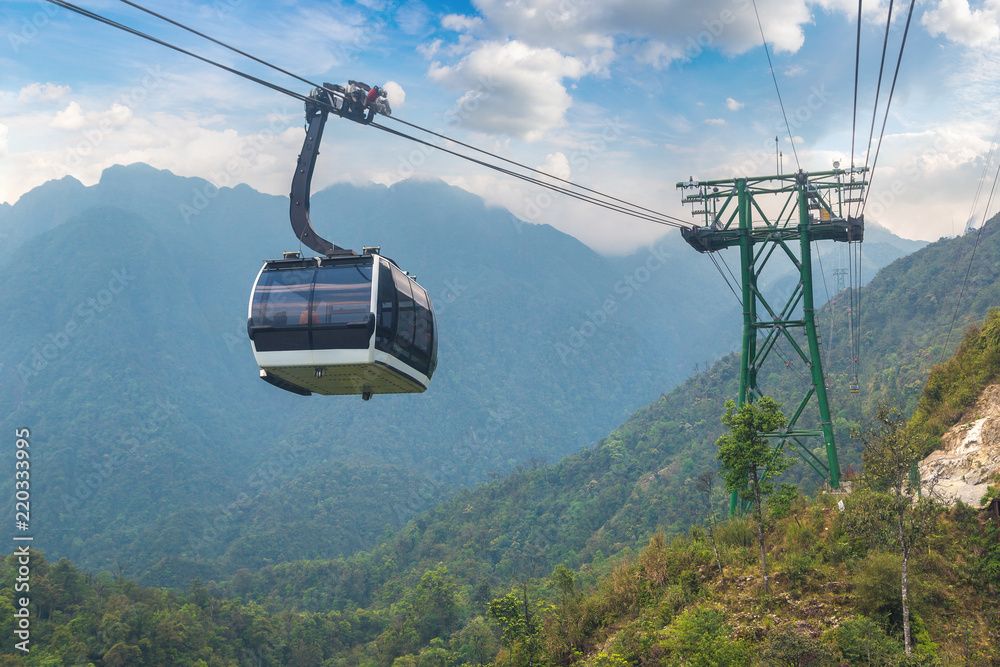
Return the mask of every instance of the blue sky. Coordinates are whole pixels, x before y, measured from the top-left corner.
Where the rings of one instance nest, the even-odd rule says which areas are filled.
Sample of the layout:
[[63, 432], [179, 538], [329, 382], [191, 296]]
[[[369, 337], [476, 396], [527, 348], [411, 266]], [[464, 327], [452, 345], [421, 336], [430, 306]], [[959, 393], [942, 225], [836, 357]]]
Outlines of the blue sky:
[[[857, 4], [851, 0], [756, 0], [793, 136], [784, 126], [751, 0], [478, 0], [438, 3], [415, 0], [308, 1], [208, 0], [145, 0], [141, 4], [312, 80], [344, 83], [350, 78], [388, 87], [395, 116], [648, 207], [689, 218], [673, 185], [679, 180], [773, 174], [776, 134], [787, 172], [793, 169], [792, 140], [802, 169], [828, 170], [835, 158], [850, 163]], [[267, 193], [285, 195], [303, 136], [300, 102], [39, 0], [2, 0], [0, 32], [0, 201], [13, 202], [32, 187], [69, 174], [90, 185], [108, 165], [141, 161], [186, 176], [202, 176], [221, 186], [244, 182]], [[1000, 0], [926, 0], [916, 5], [866, 216], [904, 237], [931, 240], [964, 230], [996, 128], [1000, 57]], [[602, 252], [627, 253], [671, 230], [575, 202], [366, 127], [335, 119], [328, 124], [314, 182], [315, 189], [337, 181], [391, 183], [407, 177], [440, 178], [479, 195], [529, 221], [553, 224]], [[112, 0], [79, 0], [81, 6], [305, 94], [310, 88]], [[888, 1], [864, 2], [855, 161], [864, 163]], [[882, 96], [889, 87], [909, 3], [896, 3]], [[974, 214], [982, 218], [985, 196]]]

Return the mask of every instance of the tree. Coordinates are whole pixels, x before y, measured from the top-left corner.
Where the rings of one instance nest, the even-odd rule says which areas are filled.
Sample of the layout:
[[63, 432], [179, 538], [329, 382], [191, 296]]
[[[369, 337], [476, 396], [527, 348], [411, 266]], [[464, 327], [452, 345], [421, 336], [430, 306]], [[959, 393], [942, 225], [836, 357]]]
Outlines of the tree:
[[708, 470], [701, 473], [695, 480], [695, 489], [704, 496], [709, 510], [709, 535], [711, 539], [716, 560], [722, 580], [725, 581], [725, 576], [718, 550], [714, 532], [716, 517], [715, 507], [713, 505], [712, 497], [715, 485], [715, 479], [716, 475], [712, 471]]
[[[922, 442], [906, 426], [900, 410], [880, 400], [870, 424], [862, 429], [853, 429], [851, 435], [861, 440], [864, 449], [861, 455], [864, 463], [859, 485], [866, 491], [877, 496], [877, 505], [894, 519], [895, 537], [902, 557], [901, 582], [902, 614], [905, 652], [908, 656], [912, 651], [908, 589], [908, 564], [913, 547], [932, 530], [936, 517], [934, 505], [928, 498], [914, 502], [919, 494], [919, 477], [914, 480], [912, 473], [922, 456]], [[863, 522], [864, 516], [851, 519], [855, 523]]]
[[495, 619], [502, 629], [502, 640], [508, 651], [509, 657], [514, 663], [532, 665], [541, 652], [542, 647], [540, 634], [542, 627], [537, 616], [532, 612], [528, 597], [528, 586], [526, 582], [520, 582], [521, 598], [513, 591], [501, 598], [494, 599], [489, 606], [490, 615]]
[[436, 637], [446, 637], [453, 631], [458, 619], [459, 607], [455, 592], [456, 584], [444, 565], [440, 565], [437, 569], [425, 572], [416, 589], [413, 601], [413, 610], [415, 617], [415, 626], [420, 635], [421, 642], [427, 642]]
[[720, 437], [717, 442], [719, 450], [717, 458], [722, 464], [721, 474], [726, 482], [726, 490], [731, 493], [736, 491], [745, 500], [753, 502], [755, 518], [757, 522], [762, 576], [765, 592], [769, 592], [762, 508], [762, 499], [774, 491], [772, 480], [789, 467], [790, 461], [782, 453], [780, 448], [771, 448], [766, 435], [783, 428], [787, 423], [778, 403], [766, 395], [756, 403], [745, 403], [737, 410], [732, 400], [727, 401], [725, 414], [721, 421], [730, 429], [730, 433]]

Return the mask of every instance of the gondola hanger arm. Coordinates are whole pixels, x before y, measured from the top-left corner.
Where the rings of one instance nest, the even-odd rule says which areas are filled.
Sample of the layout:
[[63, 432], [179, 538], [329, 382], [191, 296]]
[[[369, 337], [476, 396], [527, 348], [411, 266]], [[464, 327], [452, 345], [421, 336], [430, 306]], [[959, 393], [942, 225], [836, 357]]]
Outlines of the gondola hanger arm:
[[350, 81], [347, 87], [326, 83], [312, 92], [305, 103], [306, 135], [292, 181], [290, 196], [290, 221], [294, 232], [299, 241], [314, 251], [327, 256], [346, 254], [355, 255], [354, 251], [340, 247], [318, 235], [312, 225], [310, 218], [310, 195], [312, 178], [325, 124], [330, 113], [364, 124], [370, 124], [377, 112], [387, 115], [391, 113], [384, 90], [378, 87], [371, 88], [360, 82]]

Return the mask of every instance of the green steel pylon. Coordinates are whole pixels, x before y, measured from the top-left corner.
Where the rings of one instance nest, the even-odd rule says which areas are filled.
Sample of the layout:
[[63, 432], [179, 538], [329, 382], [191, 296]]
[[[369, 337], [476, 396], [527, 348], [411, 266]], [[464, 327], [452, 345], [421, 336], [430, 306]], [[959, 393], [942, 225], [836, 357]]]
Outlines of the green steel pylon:
[[[788, 443], [832, 488], [839, 488], [840, 471], [814, 314], [812, 247], [814, 241], [862, 242], [864, 228], [863, 217], [845, 216], [852, 203], [861, 201], [866, 183], [864, 176], [868, 169], [836, 170], [831, 171], [709, 181], [691, 181], [676, 184], [684, 191], [683, 202], [695, 205], [694, 214], [703, 217], [705, 225], [680, 229], [685, 240], [699, 252], [710, 253], [731, 247], [740, 247], [743, 329], [740, 386], [737, 407], [764, 395], [758, 384], [758, 372], [781, 340], [785, 341], [810, 372], [808, 386], [783, 432], [771, 434], [777, 441], [776, 450]], [[781, 302], [767, 297], [759, 280], [769, 261], [789, 260], [799, 273], [799, 281], [779, 309]], [[825, 461], [804, 443], [809, 439], [822, 437], [825, 447]], [[804, 424], [803, 414], [812, 403], [818, 408], [819, 424]], [[731, 511], [736, 510], [736, 493], [731, 500]]]

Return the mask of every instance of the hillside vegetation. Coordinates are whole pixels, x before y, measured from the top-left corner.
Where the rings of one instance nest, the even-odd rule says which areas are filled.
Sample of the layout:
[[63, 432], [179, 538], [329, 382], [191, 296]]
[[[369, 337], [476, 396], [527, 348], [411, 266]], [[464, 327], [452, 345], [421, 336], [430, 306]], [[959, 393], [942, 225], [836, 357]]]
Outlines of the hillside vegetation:
[[963, 339], [958, 351], [954, 356], [932, 370], [913, 416], [911, 426], [927, 437], [928, 452], [933, 450], [946, 430], [958, 423], [963, 412], [975, 403], [985, 388], [1000, 379], [1000, 310], [993, 308], [981, 325], [970, 328]]
[[[966, 506], [939, 512], [937, 529], [911, 566], [911, 619], [916, 645], [913, 657], [903, 657], [900, 636], [899, 557], [871, 545], [864, 536], [847, 532], [833, 496], [797, 497], [788, 508], [771, 507], [768, 540], [774, 570], [771, 596], [761, 593], [753, 526], [734, 518], [715, 530], [726, 578], [719, 573], [706, 532], [699, 528], [669, 540], [657, 533], [642, 550], [572, 571], [560, 565], [548, 577], [527, 579], [509, 589], [461, 586], [444, 565], [427, 571], [393, 603], [375, 610], [347, 609], [269, 611], [256, 602], [226, 597], [197, 580], [184, 593], [144, 588], [123, 577], [83, 574], [66, 560], [50, 565], [40, 554], [32, 553], [33, 643], [29, 657], [0, 657], [0, 665], [94, 664], [99, 665], [380, 665], [396, 667], [423, 665], [815, 665], [1000, 665], [1000, 535], [997, 522]], [[14, 609], [10, 602], [17, 565], [13, 555], [0, 568], [0, 632], [12, 637]], [[298, 575], [309, 577], [309, 568], [302, 564]]]
[[[541, 465], [468, 489], [381, 538], [372, 550], [341, 559], [291, 562], [242, 571], [222, 583], [196, 581], [181, 592], [140, 587], [123, 574], [90, 576], [64, 560], [52, 565], [35, 553], [36, 649], [24, 664], [163, 664], [386, 665], [522, 665], [899, 664], [998, 665], [1000, 640], [994, 620], [1000, 610], [1000, 534], [985, 515], [965, 506], [936, 512], [937, 528], [911, 560], [911, 623], [916, 646], [914, 656], [902, 658], [900, 641], [899, 558], [889, 545], [850, 530], [851, 501], [842, 515], [834, 495], [781, 495], [768, 508], [767, 542], [774, 573], [771, 596], [760, 591], [754, 530], [742, 520], [723, 521], [715, 530], [725, 577], [719, 572], [705, 527], [708, 517], [721, 514], [726, 498], [699, 494], [691, 481], [702, 471], [714, 469], [714, 438], [721, 430], [722, 402], [735, 392], [736, 359], [732, 355], [640, 411], [608, 437], [555, 465]], [[882, 396], [923, 405], [910, 427], [930, 437], [948, 423], [949, 407], [963, 403], [971, 372], [987, 383], [989, 374], [978, 373], [1000, 342], [995, 313], [966, 337], [956, 358], [938, 368], [923, 399], [909, 395], [910, 378], [934, 361], [933, 350], [897, 348], [894, 383], [882, 383]], [[933, 271], [940, 260], [933, 247], [910, 261], [891, 289], [880, 274], [865, 300], [872, 320], [887, 320], [880, 310], [907, 293], [906, 279]], [[942, 323], [872, 337], [873, 348], [889, 348], [896, 336], [943, 342]], [[197, 576], [196, 563], [170, 559], [160, 564], [178, 578]], [[2, 600], [11, 601], [15, 564], [9, 557], [0, 578]], [[836, 407], [845, 428], [862, 407]], [[974, 290], [970, 303], [987, 303]]]

